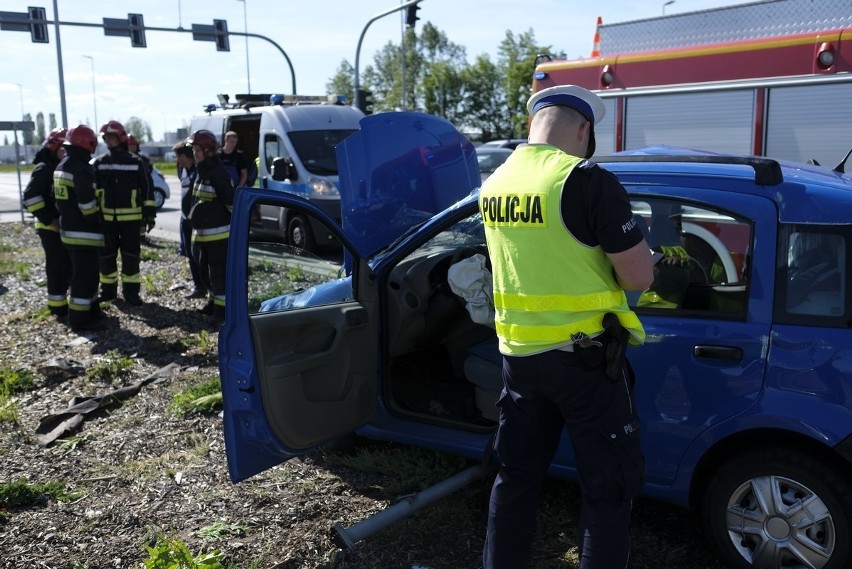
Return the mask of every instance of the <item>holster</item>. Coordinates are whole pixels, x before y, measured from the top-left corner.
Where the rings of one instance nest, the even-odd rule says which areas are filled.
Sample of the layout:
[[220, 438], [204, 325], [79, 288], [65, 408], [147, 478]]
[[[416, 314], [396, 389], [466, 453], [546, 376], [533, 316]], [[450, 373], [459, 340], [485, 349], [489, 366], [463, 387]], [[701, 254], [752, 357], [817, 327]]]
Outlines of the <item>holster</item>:
[[604, 346], [606, 367], [606, 374], [609, 379], [613, 381], [620, 381], [625, 360], [627, 347], [629, 339], [629, 331], [623, 327], [615, 314], [610, 312], [605, 314], [602, 323], [603, 324], [605, 341], [603, 342]]

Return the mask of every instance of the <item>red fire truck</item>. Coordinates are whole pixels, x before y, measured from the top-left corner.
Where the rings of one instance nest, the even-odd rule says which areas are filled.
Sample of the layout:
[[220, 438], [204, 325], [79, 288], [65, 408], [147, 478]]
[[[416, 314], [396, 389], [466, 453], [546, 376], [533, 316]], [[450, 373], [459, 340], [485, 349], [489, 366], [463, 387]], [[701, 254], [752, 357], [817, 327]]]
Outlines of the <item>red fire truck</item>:
[[804, 162], [812, 160], [830, 168], [838, 164], [852, 147], [852, 4], [846, 0], [770, 0], [759, 2], [608, 25], [598, 25], [592, 57], [573, 60], [539, 60], [533, 79], [533, 91], [561, 84], [576, 84], [594, 91], [604, 99], [608, 114], [596, 128], [598, 155], [655, 144], [690, 147], [729, 153], [762, 155]]

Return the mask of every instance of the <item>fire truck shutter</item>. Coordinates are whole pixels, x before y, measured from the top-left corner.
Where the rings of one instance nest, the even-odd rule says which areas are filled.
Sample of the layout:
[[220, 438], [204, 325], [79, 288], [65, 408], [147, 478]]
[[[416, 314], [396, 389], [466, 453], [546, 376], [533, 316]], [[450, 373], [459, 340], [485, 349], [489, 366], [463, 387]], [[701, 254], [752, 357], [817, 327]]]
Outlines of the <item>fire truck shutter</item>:
[[798, 86], [773, 87], [769, 92], [766, 144], [766, 155], [775, 158], [805, 162], [810, 159], [816, 159], [821, 165], [832, 168], [841, 161], [852, 145], [852, 82]]
[[630, 149], [656, 144], [662, 144], [738, 154], [751, 154], [754, 96], [752, 90], [737, 90], [696, 93], [680, 93], [629, 97], [626, 103], [626, 127], [625, 148]]
[[595, 156], [606, 156], [616, 152], [616, 99], [612, 98], [605, 98], [603, 100], [606, 111], [604, 118], [595, 127], [596, 149]]

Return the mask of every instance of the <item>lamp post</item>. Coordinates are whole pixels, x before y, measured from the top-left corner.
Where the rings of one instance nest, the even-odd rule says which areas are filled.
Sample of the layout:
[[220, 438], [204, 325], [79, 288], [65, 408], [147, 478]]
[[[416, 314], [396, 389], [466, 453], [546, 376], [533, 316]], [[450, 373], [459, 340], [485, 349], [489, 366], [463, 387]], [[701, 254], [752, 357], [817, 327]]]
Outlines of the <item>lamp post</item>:
[[662, 15], [665, 15], [665, 11], [666, 7], [670, 5], [675, 3], [676, 0], [669, 0], [665, 2], [664, 2], [662, 6]]
[[[20, 102], [21, 108], [21, 120], [24, 121], [25, 119], [24, 103], [23, 96], [23, 91], [21, 83], [14, 83], [19, 89]], [[24, 144], [24, 157], [25, 161], [29, 161], [28, 152], [28, 145]]]
[[236, 0], [243, 3], [244, 13], [244, 25], [245, 41], [246, 63], [247, 85], [249, 95], [251, 91], [250, 82], [249, 57], [248, 41], [247, 20], [247, 0]]
[[94, 130], [98, 130], [99, 126], [97, 115], [96, 94], [95, 83], [94, 61], [93, 56], [85, 55], [81, 56], [90, 60], [91, 68], [92, 86], [92, 90], [94, 113]]

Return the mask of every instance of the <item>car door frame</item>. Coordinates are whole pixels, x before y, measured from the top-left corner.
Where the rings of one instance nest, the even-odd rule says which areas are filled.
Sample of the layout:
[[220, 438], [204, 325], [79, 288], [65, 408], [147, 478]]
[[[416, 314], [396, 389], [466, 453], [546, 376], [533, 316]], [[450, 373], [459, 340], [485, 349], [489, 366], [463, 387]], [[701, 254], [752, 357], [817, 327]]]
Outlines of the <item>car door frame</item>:
[[[223, 402], [223, 423], [230, 478], [236, 483], [295, 456], [302, 455], [323, 443], [351, 432], [371, 419], [377, 409], [377, 303], [373, 300], [361, 302], [358, 293], [371, 278], [370, 268], [336, 222], [319, 208], [303, 198], [267, 189], [239, 188], [235, 195], [228, 252], [226, 321], [219, 334], [219, 355]], [[250, 234], [250, 211], [260, 203], [277, 205], [303, 213], [323, 222], [348, 253], [352, 261], [352, 299], [330, 305], [266, 313], [249, 314], [247, 280]], [[297, 331], [301, 342], [293, 346], [284, 345], [278, 338], [292, 338]], [[327, 382], [322, 388], [317, 388], [316, 381]]]

